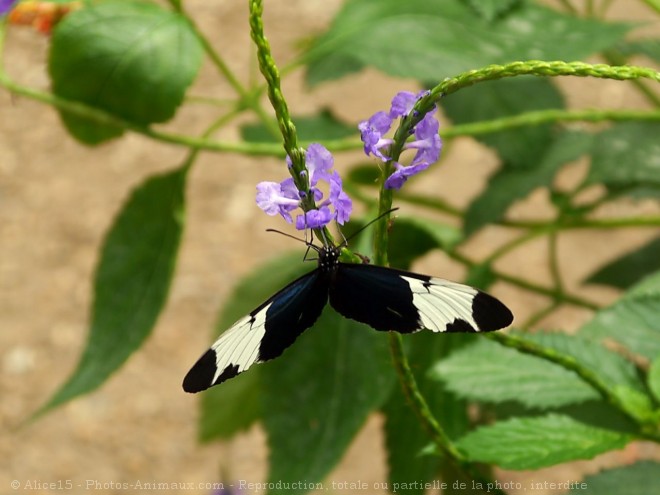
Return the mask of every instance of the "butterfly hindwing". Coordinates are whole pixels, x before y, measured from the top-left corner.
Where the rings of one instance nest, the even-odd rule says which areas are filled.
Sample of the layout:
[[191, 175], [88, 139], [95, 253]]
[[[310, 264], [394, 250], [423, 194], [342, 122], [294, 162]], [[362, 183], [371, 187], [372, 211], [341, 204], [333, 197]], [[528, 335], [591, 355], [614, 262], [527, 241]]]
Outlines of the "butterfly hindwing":
[[419, 330], [418, 313], [413, 303], [413, 296], [409, 284], [390, 269], [373, 265], [340, 263], [329, 291], [330, 305], [343, 316], [366, 324], [377, 330], [385, 331], [394, 330], [403, 333], [410, 333]]
[[492, 331], [509, 325], [513, 318], [509, 309], [493, 297], [468, 286], [441, 279], [390, 268], [371, 265], [341, 263], [335, 274], [334, 282], [330, 288], [330, 304], [343, 316], [365, 323], [378, 330], [393, 330], [403, 333], [410, 333], [426, 328], [435, 332], [467, 332]]
[[186, 392], [199, 392], [235, 376], [255, 364], [277, 357], [296, 340], [301, 333], [315, 323], [327, 302], [328, 294], [328, 276], [317, 269], [292, 282], [224, 332], [205, 354], [201, 357], [184, 378], [183, 387]]

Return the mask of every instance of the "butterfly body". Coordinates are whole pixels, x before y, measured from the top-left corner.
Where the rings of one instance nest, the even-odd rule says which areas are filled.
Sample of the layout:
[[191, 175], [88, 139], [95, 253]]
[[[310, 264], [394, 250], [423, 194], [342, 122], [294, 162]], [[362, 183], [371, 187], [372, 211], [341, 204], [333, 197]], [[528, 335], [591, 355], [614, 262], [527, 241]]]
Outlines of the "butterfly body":
[[279, 356], [292, 344], [300, 334], [315, 323], [327, 303], [343, 316], [368, 325], [377, 330], [410, 333], [426, 328], [434, 332], [469, 332], [492, 331], [508, 326], [514, 318], [510, 310], [497, 299], [469, 286], [406, 271], [366, 264], [340, 263], [340, 248], [332, 246], [315, 247], [318, 253], [318, 268], [293, 281], [227, 330], [196, 363], [184, 378], [183, 387], [186, 392], [198, 392], [229, 379], [246, 370], [253, 364], [263, 362]]

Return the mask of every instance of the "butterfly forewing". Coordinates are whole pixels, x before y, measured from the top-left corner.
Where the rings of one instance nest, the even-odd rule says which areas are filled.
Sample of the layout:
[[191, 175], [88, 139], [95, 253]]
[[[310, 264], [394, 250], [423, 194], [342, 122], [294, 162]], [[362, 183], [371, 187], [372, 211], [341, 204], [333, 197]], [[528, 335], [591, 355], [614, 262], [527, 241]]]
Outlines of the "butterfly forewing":
[[199, 392], [233, 377], [246, 370], [254, 364], [278, 357], [305, 330], [314, 324], [320, 315], [327, 301], [328, 293], [328, 276], [317, 269], [288, 285], [246, 316], [239, 320], [221, 335], [206, 353], [201, 357], [184, 378], [183, 387], [186, 392]]

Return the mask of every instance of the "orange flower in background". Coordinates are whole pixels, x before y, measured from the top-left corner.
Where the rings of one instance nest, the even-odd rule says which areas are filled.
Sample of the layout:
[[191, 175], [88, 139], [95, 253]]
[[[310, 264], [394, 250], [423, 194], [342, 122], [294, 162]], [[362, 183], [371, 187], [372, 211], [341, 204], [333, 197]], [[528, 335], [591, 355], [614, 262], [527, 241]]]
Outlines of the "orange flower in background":
[[44, 34], [50, 34], [54, 26], [66, 15], [71, 11], [76, 10], [82, 6], [81, 2], [77, 1], [66, 3], [59, 3], [35, 1], [23, 1], [15, 5], [8, 15], [8, 20], [10, 24], [17, 25], [31, 26], [38, 31]]

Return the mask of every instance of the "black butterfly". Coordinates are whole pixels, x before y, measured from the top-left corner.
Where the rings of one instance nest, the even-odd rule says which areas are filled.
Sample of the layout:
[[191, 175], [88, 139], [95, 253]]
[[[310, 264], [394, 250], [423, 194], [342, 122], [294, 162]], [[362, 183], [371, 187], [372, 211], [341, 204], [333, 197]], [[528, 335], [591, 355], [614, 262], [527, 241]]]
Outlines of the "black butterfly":
[[199, 392], [234, 377], [255, 364], [278, 357], [308, 328], [315, 323], [329, 299], [331, 306], [343, 316], [368, 325], [379, 331], [396, 331], [402, 333], [412, 333], [425, 328], [435, 332], [488, 332], [503, 328], [511, 324], [513, 316], [510, 310], [496, 298], [469, 286], [410, 272], [373, 265], [339, 262], [340, 247], [330, 246], [317, 247], [308, 242], [309, 247], [318, 251], [318, 267], [289, 284], [223, 333], [211, 347], [195, 364], [184, 378], [183, 389], [187, 392]]

